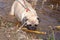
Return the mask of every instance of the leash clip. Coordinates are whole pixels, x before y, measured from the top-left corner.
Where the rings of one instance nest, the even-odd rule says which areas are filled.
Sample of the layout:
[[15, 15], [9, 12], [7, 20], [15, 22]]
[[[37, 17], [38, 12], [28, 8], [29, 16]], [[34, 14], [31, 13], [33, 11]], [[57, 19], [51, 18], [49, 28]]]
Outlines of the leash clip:
[[26, 9], [26, 12], [30, 11], [27, 7]]

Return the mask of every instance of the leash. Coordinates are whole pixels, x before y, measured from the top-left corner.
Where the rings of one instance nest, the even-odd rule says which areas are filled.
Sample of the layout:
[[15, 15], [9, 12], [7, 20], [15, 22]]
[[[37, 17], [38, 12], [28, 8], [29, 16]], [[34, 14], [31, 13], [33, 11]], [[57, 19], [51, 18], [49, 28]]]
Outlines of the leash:
[[26, 4], [25, 0], [23, 0], [26, 7], [26, 12], [30, 11], [27, 5]]
[[[26, 9], [26, 12], [30, 11], [30, 9], [27, 6], [25, 2], [25, 0], [22, 1], [24, 2], [24, 5], [20, 1], [17, 0], [15, 0], [19, 2]], [[25, 6], [24, 5], [25, 5]]]

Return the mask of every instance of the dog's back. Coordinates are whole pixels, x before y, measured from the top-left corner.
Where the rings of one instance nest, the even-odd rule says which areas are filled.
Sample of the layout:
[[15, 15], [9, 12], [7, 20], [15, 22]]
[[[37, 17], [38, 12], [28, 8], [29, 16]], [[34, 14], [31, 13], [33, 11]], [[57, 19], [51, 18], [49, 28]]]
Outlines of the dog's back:
[[[26, 13], [26, 10], [25, 7], [28, 7], [30, 11], [32, 11], [35, 15], [37, 15], [35, 10], [32, 7], [26, 0], [24, 5], [24, 1], [23, 0], [17, 0], [13, 4], [11, 9], [10, 15], [15, 15], [18, 18], [18, 20], [21, 20], [22, 17], [26, 16], [24, 15]], [[25, 5], [26, 4], [26, 5]], [[22, 16], [23, 15], [23, 16]]]

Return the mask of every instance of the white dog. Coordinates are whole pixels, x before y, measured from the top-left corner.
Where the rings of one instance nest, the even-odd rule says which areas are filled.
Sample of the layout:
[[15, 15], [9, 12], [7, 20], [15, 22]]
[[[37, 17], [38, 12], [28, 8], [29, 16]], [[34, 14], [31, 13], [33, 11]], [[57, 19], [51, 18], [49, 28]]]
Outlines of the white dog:
[[38, 17], [36, 12], [29, 3], [25, 0], [18, 0], [14, 1], [14, 2], [11, 9], [11, 13], [9, 14], [14, 15], [15, 15], [15, 16], [18, 20], [19, 21], [23, 24], [25, 21], [26, 23], [26, 25], [28, 29], [36, 30], [34, 29], [36, 29], [35, 25], [36, 27], [39, 23]]

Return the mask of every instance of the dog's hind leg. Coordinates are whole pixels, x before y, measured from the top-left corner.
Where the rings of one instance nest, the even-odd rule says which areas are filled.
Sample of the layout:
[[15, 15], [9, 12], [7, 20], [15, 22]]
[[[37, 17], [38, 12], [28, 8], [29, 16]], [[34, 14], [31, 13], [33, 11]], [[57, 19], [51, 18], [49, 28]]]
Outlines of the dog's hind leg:
[[10, 15], [14, 16], [14, 8], [16, 3], [14, 2], [11, 8]]

